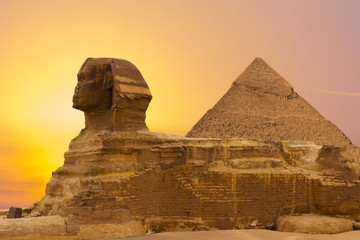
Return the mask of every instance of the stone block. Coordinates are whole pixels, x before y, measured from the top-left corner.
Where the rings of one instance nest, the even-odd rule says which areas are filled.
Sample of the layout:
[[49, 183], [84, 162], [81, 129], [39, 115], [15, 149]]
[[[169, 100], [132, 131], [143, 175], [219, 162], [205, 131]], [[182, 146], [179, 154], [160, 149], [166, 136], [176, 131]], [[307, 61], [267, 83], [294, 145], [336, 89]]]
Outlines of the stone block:
[[360, 230], [360, 223], [358, 222], [354, 222], [353, 225], [353, 230]]
[[9, 212], [7, 217], [8, 219], [13, 218], [21, 218], [22, 216], [22, 208], [14, 207], [10, 207]]

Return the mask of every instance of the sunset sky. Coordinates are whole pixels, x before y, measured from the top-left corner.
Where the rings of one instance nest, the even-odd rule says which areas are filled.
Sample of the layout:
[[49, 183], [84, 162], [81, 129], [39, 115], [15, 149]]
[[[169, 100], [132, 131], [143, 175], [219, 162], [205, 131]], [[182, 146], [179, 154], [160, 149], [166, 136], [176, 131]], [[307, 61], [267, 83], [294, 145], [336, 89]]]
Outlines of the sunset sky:
[[356, 145], [360, 145], [360, 1], [356, 0], [272, 0], [217, 0], [105, 0], [101, 1], [81, 0], [44, 1], [36, 0], [0, 0], [0, 137], [0, 209], [12, 206], [30, 206], [45, 194], [45, 187], [53, 172], [63, 164], [63, 154], [67, 149], [71, 139], [75, 137], [84, 126], [83, 112], [72, 109], [72, 96], [77, 79], [76, 74], [87, 57], [111, 57], [129, 60], [137, 66], [150, 87], [153, 97], [147, 112], [147, 124], [150, 130], [180, 135], [186, 134], [202, 115], [222, 97], [235, 79], [255, 57], [261, 57], [294, 86], [295, 90], [311, 104], [325, 117], [337, 125]]

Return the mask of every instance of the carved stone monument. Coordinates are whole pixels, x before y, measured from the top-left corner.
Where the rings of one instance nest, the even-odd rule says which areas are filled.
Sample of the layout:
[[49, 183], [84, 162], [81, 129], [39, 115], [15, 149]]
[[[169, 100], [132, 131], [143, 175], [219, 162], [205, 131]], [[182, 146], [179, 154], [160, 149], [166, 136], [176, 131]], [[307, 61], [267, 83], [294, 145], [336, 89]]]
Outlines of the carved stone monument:
[[125, 131], [147, 130], [145, 122], [145, 114], [152, 96], [146, 83], [139, 70], [131, 63], [125, 60], [109, 58], [88, 58], [82, 66], [78, 74], [78, 83], [76, 86], [73, 101], [73, 107], [85, 112], [85, 129], [94, 130], [98, 130], [103, 129], [115, 131]]
[[[354, 165], [339, 147], [317, 145], [311, 142], [291, 141], [271, 141], [249, 140], [237, 138], [190, 138], [149, 132], [145, 123], [145, 113], [152, 96], [147, 85], [137, 68], [132, 64], [124, 60], [101, 58], [88, 58], [79, 71], [73, 102], [75, 108], [85, 112], [85, 128], [71, 142], [65, 157], [64, 165], [55, 171], [46, 188], [46, 195], [35, 205], [31, 215], [50, 219], [54, 227], [53, 234], [90, 239], [134, 235], [160, 231], [181, 230], [261, 228], [274, 225], [279, 215], [311, 213], [359, 217], [360, 209], [360, 190]], [[3, 233], [0, 226], [0, 235], [11, 237], [16, 236], [10, 224]], [[38, 234], [40, 227], [47, 225], [36, 217], [38, 230], [31, 229], [32, 233]], [[23, 221], [22, 225], [30, 223]]]
[[239, 137], [243, 138], [276, 141], [296, 140], [299, 141], [311, 141], [320, 145], [335, 145], [340, 146], [349, 145], [350, 141], [340, 129], [332, 123], [326, 119], [313, 107], [295, 91], [292, 85], [286, 80], [261, 58], [255, 58], [251, 64], [240, 75], [232, 84], [230, 88], [226, 93], [193, 127], [187, 134], [188, 137], [224, 138]]

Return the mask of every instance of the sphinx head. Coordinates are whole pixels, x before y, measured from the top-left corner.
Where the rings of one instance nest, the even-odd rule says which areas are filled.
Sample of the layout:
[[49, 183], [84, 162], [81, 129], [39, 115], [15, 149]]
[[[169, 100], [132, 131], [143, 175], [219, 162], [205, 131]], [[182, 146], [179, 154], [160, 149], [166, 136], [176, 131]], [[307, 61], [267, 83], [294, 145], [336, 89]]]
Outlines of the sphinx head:
[[73, 107], [85, 112], [86, 128], [98, 129], [101, 128], [122, 129], [126, 130], [137, 129], [147, 129], [145, 122], [145, 112], [152, 97], [149, 89], [139, 70], [131, 63], [125, 60], [110, 58], [88, 58], [84, 63], [78, 73], [78, 82], [75, 88], [73, 99]]
[[112, 90], [113, 82], [111, 70], [111, 63], [109, 59], [98, 59], [88, 58], [85, 62], [81, 68], [77, 76], [78, 78], [78, 82], [75, 88], [73, 99], [73, 107], [82, 111], [87, 112], [104, 111], [110, 108], [112, 104]]

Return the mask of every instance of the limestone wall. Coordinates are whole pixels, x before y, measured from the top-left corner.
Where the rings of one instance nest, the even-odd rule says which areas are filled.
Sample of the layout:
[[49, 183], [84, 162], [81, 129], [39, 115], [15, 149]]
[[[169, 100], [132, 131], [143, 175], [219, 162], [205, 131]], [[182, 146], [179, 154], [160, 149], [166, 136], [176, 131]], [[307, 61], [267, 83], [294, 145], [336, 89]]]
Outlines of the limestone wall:
[[340, 214], [356, 216], [359, 212], [360, 194], [359, 186], [342, 177], [344, 173], [336, 169], [326, 169], [319, 162], [332, 156], [331, 151], [321, 151], [323, 147], [304, 142], [265, 142], [236, 139], [192, 139], [146, 132], [131, 134], [111, 132], [91, 133], [84, 132], [72, 141], [69, 151], [65, 155], [65, 165], [57, 170], [48, 184], [45, 196], [32, 213], [43, 215], [53, 215], [58, 214], [75, 222], [98, 223], [124, 223], [135, 220], [141, 222], [145, 225], [165, 228], [178, 227], [182, 224], [186, 227], [201, 225], [223, 229], [242, 228], [254, 223], [264, 226], [274, 223], [279, 215], [305, 213]]

